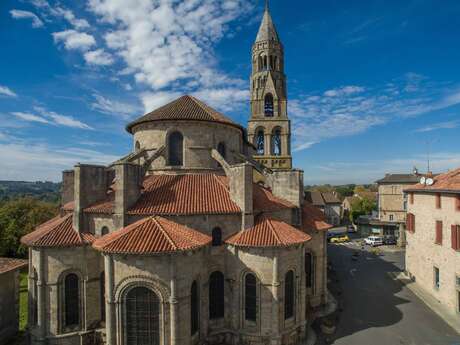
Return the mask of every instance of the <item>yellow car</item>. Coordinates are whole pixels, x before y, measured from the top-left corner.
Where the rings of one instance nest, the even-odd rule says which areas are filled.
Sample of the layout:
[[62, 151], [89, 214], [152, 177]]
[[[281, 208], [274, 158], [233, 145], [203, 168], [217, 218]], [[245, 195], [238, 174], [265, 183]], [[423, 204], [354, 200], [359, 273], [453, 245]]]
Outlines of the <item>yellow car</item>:
[[338, 235], [333, 237], [330, 242], [333, 243], [340, 243], [349, 242], [350, 239], [349, 238], [347, 235]]

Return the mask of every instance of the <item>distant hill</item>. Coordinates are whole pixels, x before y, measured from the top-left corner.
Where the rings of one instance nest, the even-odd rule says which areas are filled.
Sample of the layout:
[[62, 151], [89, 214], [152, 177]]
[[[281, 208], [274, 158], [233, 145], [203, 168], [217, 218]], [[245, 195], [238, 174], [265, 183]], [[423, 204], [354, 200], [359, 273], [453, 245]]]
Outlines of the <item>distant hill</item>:
[[36, 182], [14, 181], [0, 181], [0, 201], [5, 201], [23, 197], [32, 197], [41, 200], [54, 203], [58, 203], [60, 200], [60, 193], [61, 183], [45, 182], [38, 181]]

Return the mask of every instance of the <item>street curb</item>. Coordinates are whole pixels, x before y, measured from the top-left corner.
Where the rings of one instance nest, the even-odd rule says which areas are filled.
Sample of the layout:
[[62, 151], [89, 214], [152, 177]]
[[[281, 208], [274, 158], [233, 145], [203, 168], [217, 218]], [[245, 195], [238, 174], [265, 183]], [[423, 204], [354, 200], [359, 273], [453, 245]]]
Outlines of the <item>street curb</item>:
[[394, 280], [398, 280], [404, 285], [431, 309], [435, 313], [442, 319], [452, 328], [460, 335], [460, 323], [458, 322], [458, 318], [452, 315], [446, 311], [444, 306], [436, 299], [424, 291], [412, 280], [403, 272], [388, 272], [387, 274]]

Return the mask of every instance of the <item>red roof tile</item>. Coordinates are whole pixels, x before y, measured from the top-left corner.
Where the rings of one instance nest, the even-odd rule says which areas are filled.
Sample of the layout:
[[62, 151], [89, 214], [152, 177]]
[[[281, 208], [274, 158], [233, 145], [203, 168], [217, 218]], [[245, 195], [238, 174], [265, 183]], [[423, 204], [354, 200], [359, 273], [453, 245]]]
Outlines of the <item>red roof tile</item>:
[[268, 189], [257, 184], [254, 184], [253, 195], [254, 201], [253, 205], [254, 211], [272, 212], [288, 208], [295, 208], [295, 205], [281, 198], [277, 197]]
[[86, 213], [105, 214], [112, 214], [114, 211], [114, 193], [110, 193], [112, 194], [109, 194], [106, 200], [100, 201], [84, 209], [85, 214]]
[[207, 245], [211, 242], [211, 237], [192, 229], [161, 217], [158, 216], [154, 217], [148, 217], [134, 223], [120, 230], [111, 233], [95, 241], [93, 247], [98, 250], [108, 253], [131, 254], [140, 254], [144, 255], [192, 250]]
[[142, 123], [154, 121], [166, 121], [170, 120], [177, 121], [200, 121], [215, 122], [233, 126], [243, 131], [243, 128], [225, 116], [194, 97], [185, 95], [147, 114], [127, 125], [126, 130], [131, 133], [134, 126]]
[[240, 213], [241, 211], [237, 204], [231, 200], [228, 188], [221, 177], [213, 174], [194, 174], [192, 175], [156, 175], [147, 177], [144, 183], [144, 191], [136, 204], [130, 209], [128, 213], [134, 215], [182, 215], [205, 214], [229, 214]]
[[302, 208], [302, 230], [309, 232], [313, 230], [320, 231], [326, 231], [333, 226], [329, 224], [324, 220], [326, 220], [325, 215], [321, 210], [311, 204], [312, 203], [305, 202]]
[[269, 218], [263, 215], [256, 218], [254, 226], [247, 230], [241, 231], [227, 239], [225, 242], [232, 245], [242, 247], [284, 247], [303, 243], [310, 240], [311, 236], [282, 221]]
[[75, 202], [73, 201], [71, 201], [65, 204], [60, 208], [64, 211], [70, 212], [68, 211], [73, 211], [75, 207]]
[[15, 270], [20, 269], [28, 265], [28, 264], [27, 260], [12, 258], [10, 258], [0, 257], [0, 274], [2, 274]]
[[456, 192], [460, 192], [460, 168], [453, 170], [443, 174], [438, 175], [433, 177], [434, 183], [430, 186], [423, 184], [419, 183], [415, 185], [408, 188], [407, 191], [425, 191], [430, 192], [441, 191]]
[[91, 244], [95, 239], [94, 235], [87, 233], [79, 233], [73, 228], [72, 221], [72, 214], [68, 214], [63, 217], [56, 217], [45, 223], [39, 226], [32, 232], [22, 237], [20, 242], [31, 247], [64, 247], [81, 246]]

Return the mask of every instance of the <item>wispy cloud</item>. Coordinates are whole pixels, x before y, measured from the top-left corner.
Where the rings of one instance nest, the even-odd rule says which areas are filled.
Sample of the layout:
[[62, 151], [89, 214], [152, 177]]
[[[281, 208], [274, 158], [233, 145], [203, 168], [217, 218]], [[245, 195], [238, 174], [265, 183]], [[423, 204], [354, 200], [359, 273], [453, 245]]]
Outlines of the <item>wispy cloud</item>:
[[125, 119], [129, 118], [133, 115], [138, 115], [143, 110], [137, 105], [133, 104], [125, 103], [107, 98], [99, 94], [92, 94], [95, 100], [91, 104], [91, 108], [99, 112], [113, 116], [119, 116]]
[[38, 9], [42, 12], [43, 16], [47, 17], [62, 18], [68, 22], [76, 29], [85, 29], [90, 27], [90, 26], [87, 20], [76, 17], [72, 11], [65, 7], [61, 5], [56, 5], [50, 6], [46, 0], [31, 0], [31, 3]]
[[14, 97], [18, 97], [16, 96], [18, 95], [9, 88], [5, 86], [0, 85], [0, 96]]
[[[293, 151], [300, 151], [310, 147], [315, 143], [331, 138], [358, 134], [364, 132], [373, 127], [384, 124], [398, 118], [407, 118], [414, 117], [460, 104], [460, 91], [452, 87], [446, 88], [437, 85], [425, 77], [414, 73], [408, 73], [402, 78], [385, 84], [379, 87], [366, 87], [353, 85], [340, 87], [307, 95], [290, 101], [289, 106], [289, 114], [293, 121], [294, 135]], [[453, 125], [450, 123], [443, 126]]]
[[34, 107], [34, 109], [39, 115], [28, 112], [11, 112], [12, 115], [21, 120], [29, 122], [34, 122], [44, 124], [75, 128], [90, 130], [93, 128], [86, 124], [69, 116], [62, 115], [55, 112], [49, 111], [44, 108], [40, 107]]
[[447, 122], [442, 122], [434, 124], [428, 125], [427, 126], [416, 129], [415, 132], [428, 132], [443, 129], [454, 129], [459, 127], [460, 123], [460, 121], [445, 121]]
[[10, 11], [12, 18], [17, 19], [31, 19], [32, 21], [32, 27], [35, 28], [39, 28], [44, 26], [44, 24], [40, 18], [35, 14], [33, 12], [21, 10], [14, 9]]

